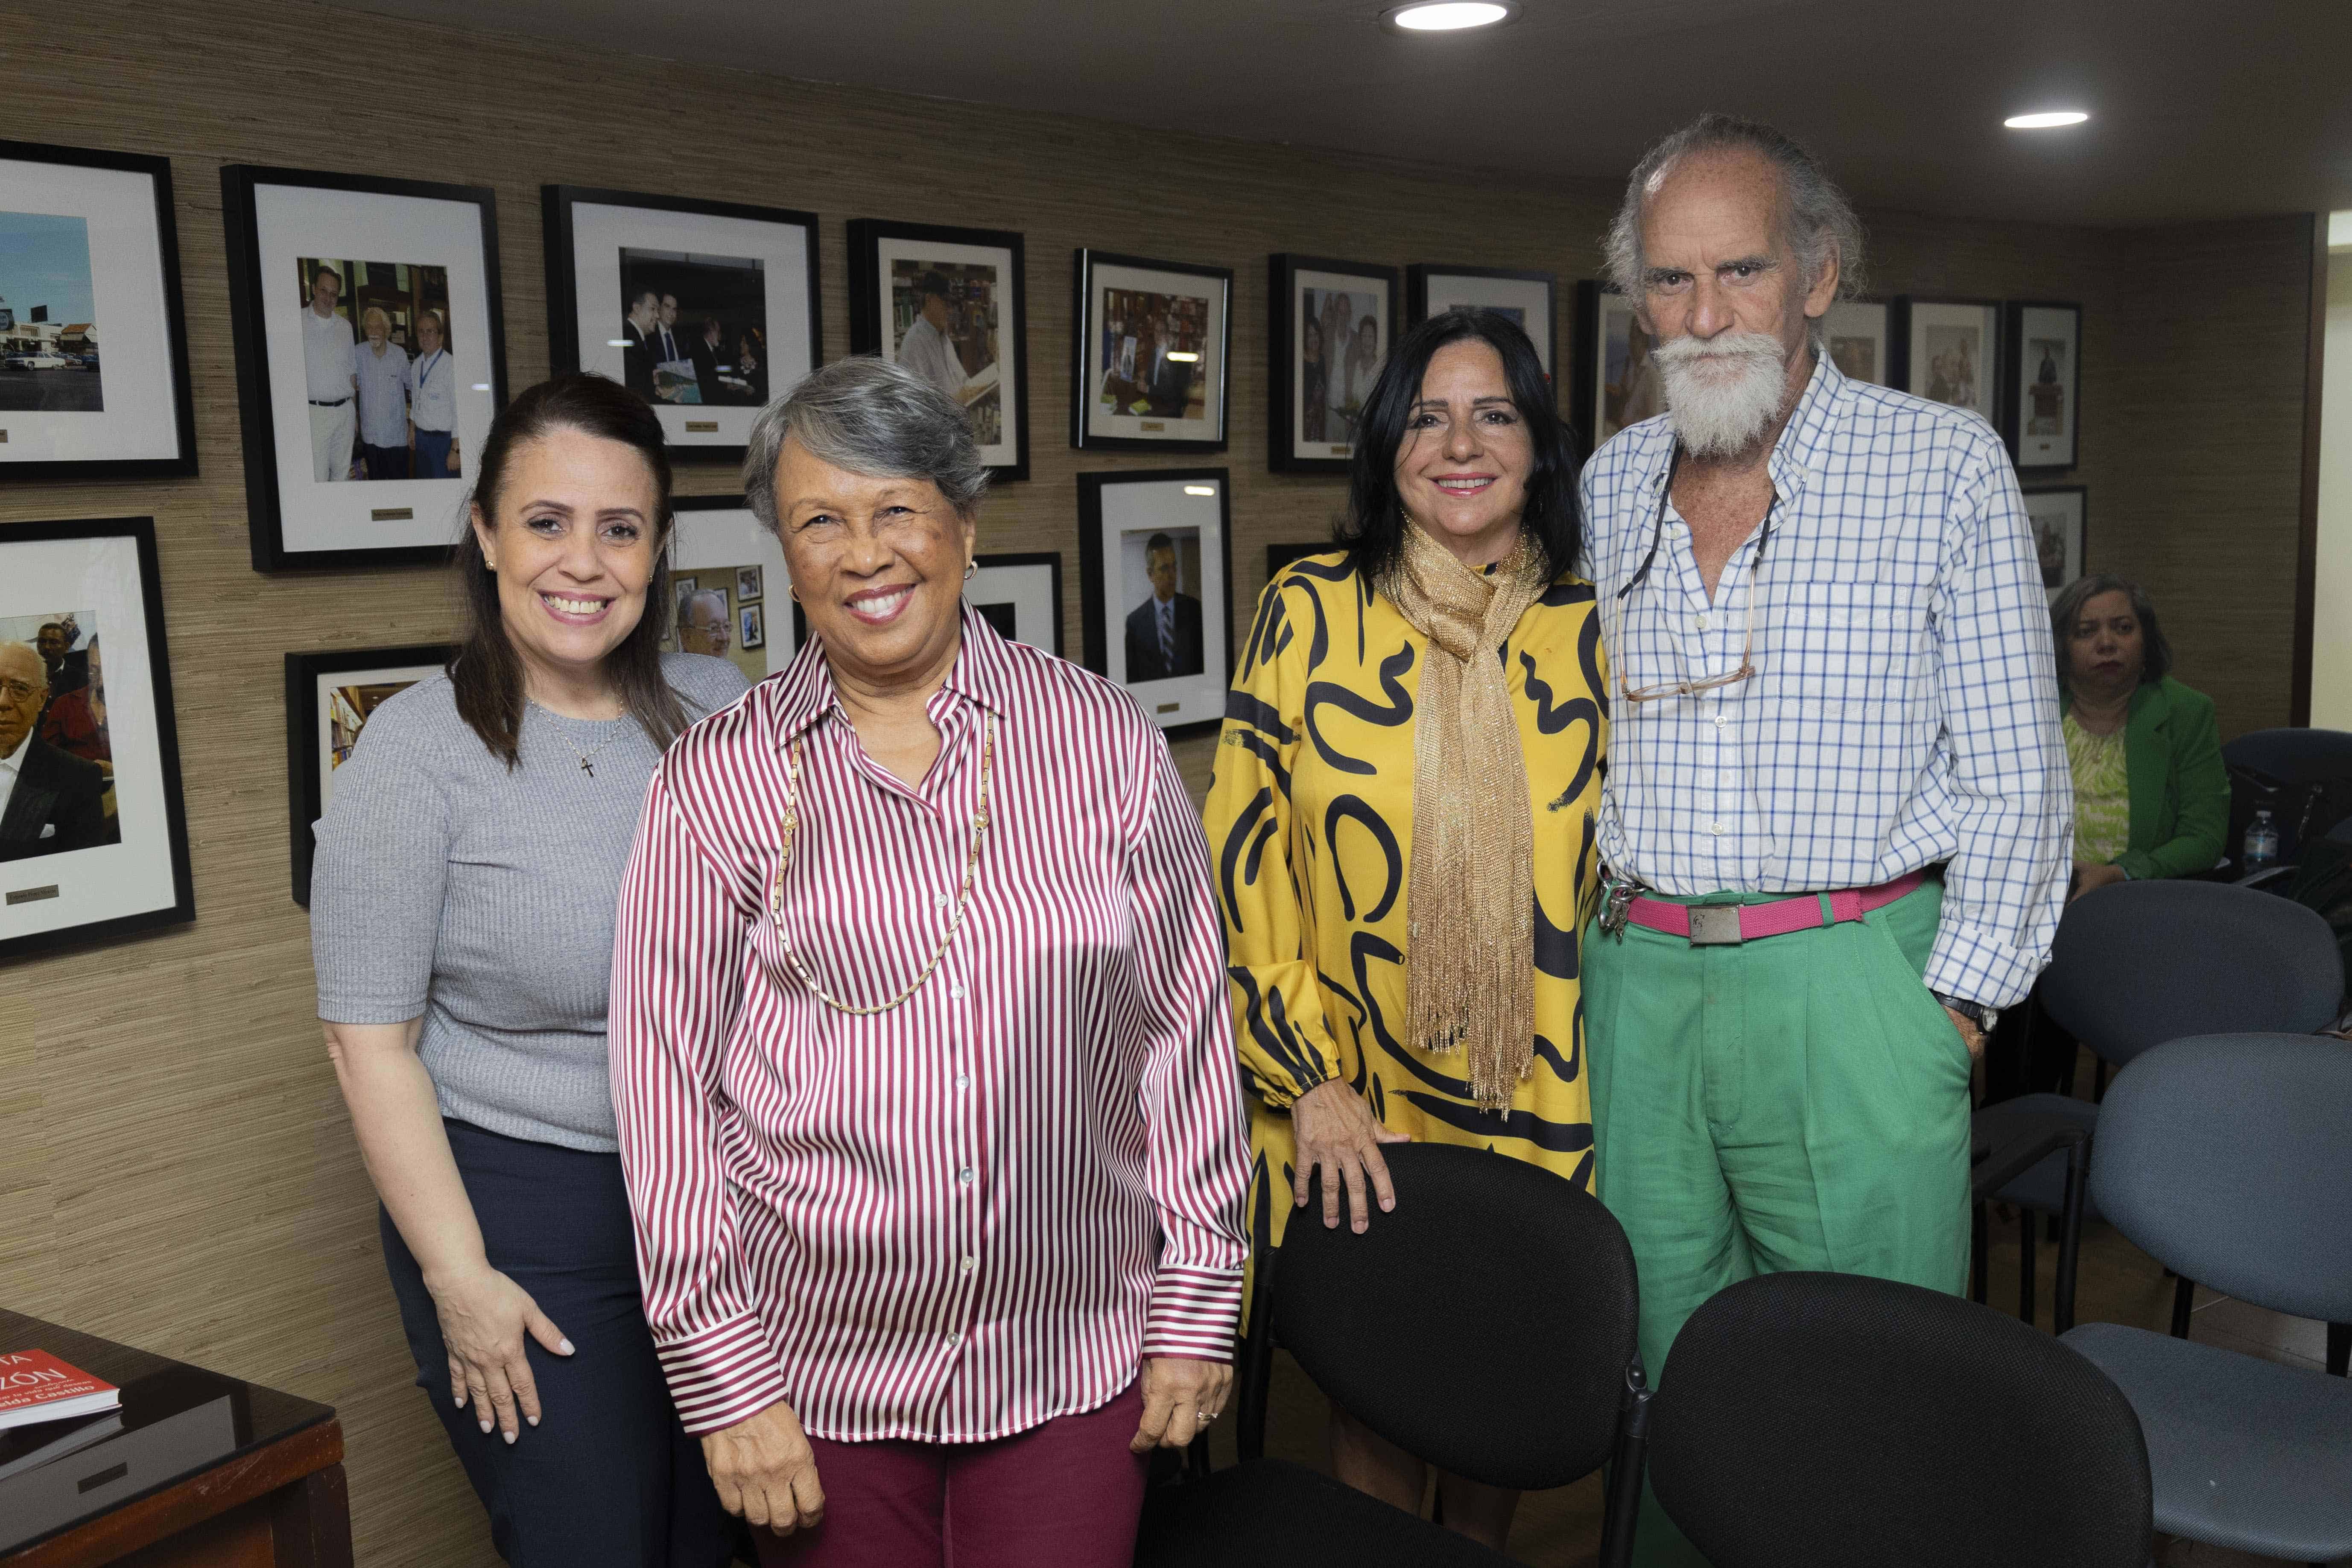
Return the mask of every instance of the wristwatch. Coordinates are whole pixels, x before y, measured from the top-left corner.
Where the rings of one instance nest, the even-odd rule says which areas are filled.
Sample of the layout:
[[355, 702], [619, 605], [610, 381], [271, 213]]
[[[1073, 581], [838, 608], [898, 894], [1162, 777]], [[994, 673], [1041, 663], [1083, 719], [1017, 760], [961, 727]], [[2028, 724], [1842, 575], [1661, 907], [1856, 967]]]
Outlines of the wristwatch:
[[2000, 1016], [2000, 1009], [1988, 1007], [1979, 1003], [1935, 991], [1934, 996], [1947, 1009], [1971, 1021], [1982, 1033], [1989, 1034], [1995, 1028]]

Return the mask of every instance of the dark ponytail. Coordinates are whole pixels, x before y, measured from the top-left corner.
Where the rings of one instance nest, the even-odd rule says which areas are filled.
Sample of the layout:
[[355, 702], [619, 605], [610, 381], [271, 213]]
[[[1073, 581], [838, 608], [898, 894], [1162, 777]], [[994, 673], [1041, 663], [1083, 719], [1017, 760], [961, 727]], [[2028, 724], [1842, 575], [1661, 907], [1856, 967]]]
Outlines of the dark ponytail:
[[[670, 504], [672, 473], [661, 425], [649, 405], [619, 384], [600, 375], [576, 374], [551, 379], [522, 393], [498, 415], [480, 452], [473, 500], [494, 528], [499, 497], [517, 447], [561, 430], [572, 430], [634, 447], [644, 458], [658, 490], [653, 544], [656, 563], [644, 612], [627, 637], [606, 656], [605, 669], [627, 711], [658, 749], [666, 749], [689, 721], [684, 706], [662, 674], [660, 650], [671, 598], [667, 547], [673, 524]], [[526, 700], [522, 664], [503, 626], [498, 583], [469, 520], [454, 553], [465, 610], [464, 637], [447, 669], [459, 714], [509, 771], [520, 762], [520, 737]]]

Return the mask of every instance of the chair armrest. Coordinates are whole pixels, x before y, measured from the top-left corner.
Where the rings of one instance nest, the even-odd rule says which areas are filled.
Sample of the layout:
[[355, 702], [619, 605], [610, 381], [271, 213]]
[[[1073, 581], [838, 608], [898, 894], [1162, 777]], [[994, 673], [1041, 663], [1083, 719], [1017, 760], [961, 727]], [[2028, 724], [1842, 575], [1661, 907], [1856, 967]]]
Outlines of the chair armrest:
[[1974, 1201], [1985, 1201], [2055, 1151], [2088, 1141], [2088, 1132], [2079, 1125], [2036, 1121], [2003, 1131], [2004, 1136], [1979, 1130], [1971, 1140], [1971, 1188]]

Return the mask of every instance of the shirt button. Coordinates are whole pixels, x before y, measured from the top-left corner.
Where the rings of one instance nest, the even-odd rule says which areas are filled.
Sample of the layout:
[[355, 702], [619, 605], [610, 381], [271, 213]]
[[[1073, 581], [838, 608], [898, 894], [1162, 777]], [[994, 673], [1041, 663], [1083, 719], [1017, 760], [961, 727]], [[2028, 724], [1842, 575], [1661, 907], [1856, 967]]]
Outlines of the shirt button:
[[935, 909], [944, 910], [949, 907], [950, 900], [947, 894], [941, 893], [934, 895], [932, 901]]
[[959, 1073], [954, 1078], [954, 1087], [960, 1090], [969, 1089], [970, 1085], [970, 1079], [968, 1074]]
[[961, 1272], [968, 1274], [973, 1271], [976, 1268], [977, 1260], [975, 1257], [966, 1256], [961, 1259], [960, 1267]]
[[1704, 613], [1696, 616], [1696, 628], [1702, 631], [1707, 629], [1709, 623], [1709, 616]]
[[1709, 824], [1709, 831], [1712, 835], [1719, 837], [1724, 835], [1727, 830], [1724, 824], [1719, 821], [1714, 821]]
[[967, 1166], [960, 1171], [958, 1178], [960, 1184], [966, 1186], [970, 1185], [976, 1180], [976, 1172], [971, 1168]]
[[1718, 711], [1714, 718], [1714, 721], [1718, 729], [1726, 727], [1728, 721], [1727, 714]]
[[950, 992], [951, 998], [961, 1000], [966, 996], [966, 989], [959, 983], [950, 985]]

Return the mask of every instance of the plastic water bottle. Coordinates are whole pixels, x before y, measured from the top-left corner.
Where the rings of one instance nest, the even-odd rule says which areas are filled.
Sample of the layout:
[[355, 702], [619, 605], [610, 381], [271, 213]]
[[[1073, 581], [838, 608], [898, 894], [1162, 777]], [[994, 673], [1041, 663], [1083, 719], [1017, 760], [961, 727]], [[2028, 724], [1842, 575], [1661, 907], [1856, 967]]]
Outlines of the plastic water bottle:
[[2268, 868], [2277, 862], [2279, 856], [2279, 835], [2269, 809], [2258, 809], [2245, 834], [2241, 866], [2242, 875], [2251, 875]]

